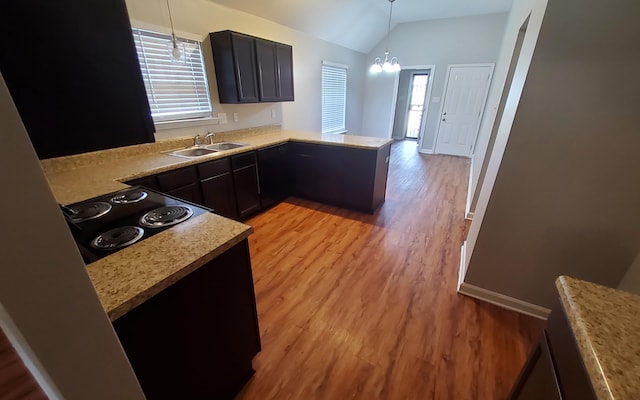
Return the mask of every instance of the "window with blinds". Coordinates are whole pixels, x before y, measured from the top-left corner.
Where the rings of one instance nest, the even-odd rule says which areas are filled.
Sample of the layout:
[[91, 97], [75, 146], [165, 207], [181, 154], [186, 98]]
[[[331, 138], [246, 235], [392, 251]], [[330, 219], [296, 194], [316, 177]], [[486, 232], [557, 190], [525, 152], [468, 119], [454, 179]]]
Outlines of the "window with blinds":
[[322, 70], [322, 133], [345, 133], [346, 98], [347, 66], [327, 62], [323, 61]]
[[180, 47], [184, 52], [184, 59], [177, 62], [171, 60], [169, 51], [172, 42], [170, 35], [133, 28], [133, 34], [139, 61], [148, 98], [154, 122], [163, 122], [208, 117], [212, 117], [212, 108], [201, 48], [199, 42], [181, 38], [177, 38]]

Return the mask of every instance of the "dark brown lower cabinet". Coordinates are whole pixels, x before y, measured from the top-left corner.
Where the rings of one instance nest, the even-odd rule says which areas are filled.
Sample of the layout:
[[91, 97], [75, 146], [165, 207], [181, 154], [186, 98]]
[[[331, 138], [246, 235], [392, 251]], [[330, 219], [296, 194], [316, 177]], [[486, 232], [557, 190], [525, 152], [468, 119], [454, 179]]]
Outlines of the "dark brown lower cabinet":
[[298, 196], [351, 209], [372, 213], [384, 202], [385, 197], [390, 151], [390, 144], [378, 149], [367, 149], [338, 146], [294, 142], [290, 144], [292, 164], [294, 172], [294, 191]]
[[245, 239], [227, 251], [115, 321], [113, 325], [147, 398], [151, 400], [158, 399], [232, 399], [253, 374], [252, 360], [261, 348], [248, 243]]
[[206, 207], [211, 208], [214, 213], [230, 218], [234, 219], [238, 218], [236, 207], [236, 199], [233, 179], [230, 171], [220, 175], [200, 181], [203, 197], [203, 203]]
[[551, 314], [537, 346], [532, 352], [512, 390], [509, 400], [597, 400], [581, 357], [573, 334], [564, 310], [558, 301]]
[[385, 200], [386, 188], [390, 151], [390, 144], [378, 149], [366, 149], [313, 143], [289, 142], [210, 161], [127, 182], [132, 185], [139, 184], [212, 209], [216, 213], [236, 220], [245, 220], [261, 210], [274, 206], [292, 194], [312, 200], [355, 210], [373, 213]]
[[203, 204], [202, 196], [199, 184], [196, 182], [173, 190], [163, 191], [167, 194], [183, 200], [198, 204]]
[[258, 150], [258, 165], [261, 205], [263, 209], [274, 206], [282, 201], [291, 195], [293, 178], [291, 171], [292, 169], [289, 161], [288, 144], [285, 143]]
[[511, 398], [514, 400], [562, 400], [548, 343], [546, 333], [543, 333], [539, 343], [530, 357], [523, 373], [526, 375], [526, 379], [522, 380], [520, 386], [516, 388]]
[[227, 157], [203, 163], [197, 165], [197, 169], [200, 180], [200, 184], [203, 196], [203, 205], [211, 209], [217, 214], [233, 219], [237, 219], [236, 197], [234, 184], [232, 174], [230, 157]]
[[231, 163], [233, 170], [233, 177], [235, 188], [237, 209], [238, 213], [238, 218], [242, 220], [258, 212], [261, 208], [257, 165], [256, 152], [250, 152], [231, 157]]

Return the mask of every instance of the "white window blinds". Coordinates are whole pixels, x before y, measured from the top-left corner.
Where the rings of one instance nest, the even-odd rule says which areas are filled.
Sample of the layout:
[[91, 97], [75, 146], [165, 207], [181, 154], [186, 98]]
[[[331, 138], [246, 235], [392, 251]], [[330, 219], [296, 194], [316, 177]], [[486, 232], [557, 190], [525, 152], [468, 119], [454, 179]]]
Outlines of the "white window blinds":
[[212, 109], [200, 43], [196, 41], [181, 38], [177, 38], [179, 45], [184, 52], [184, 61], [172, 62], [169, 52], [171, 41], [170, 35], [153, 32], [134, 28], [132, 29], [137, 52], [145, 86], [154, 122], [172, 121], [206, 117], [211, 117]]
[[323, 62], [322, 69], [322, 133], [341, 133], [345, 132], [346, 96], [347, 70], [347, 66], [340, 65], [326, 62]]

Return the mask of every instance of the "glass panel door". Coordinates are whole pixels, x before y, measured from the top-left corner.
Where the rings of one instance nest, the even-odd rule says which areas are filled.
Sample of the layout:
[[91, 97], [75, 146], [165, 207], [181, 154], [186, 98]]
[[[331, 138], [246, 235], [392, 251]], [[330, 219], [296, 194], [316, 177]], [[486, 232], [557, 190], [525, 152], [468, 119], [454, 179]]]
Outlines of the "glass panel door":
[[405, 137], [409, 139], [416, 139], [419, 137], [425, 106], [425, 98], [429, 76], [426, 74], [417, 74], [413, 76], [411, 89], [411, 93], [408, 110], [408, 116]]

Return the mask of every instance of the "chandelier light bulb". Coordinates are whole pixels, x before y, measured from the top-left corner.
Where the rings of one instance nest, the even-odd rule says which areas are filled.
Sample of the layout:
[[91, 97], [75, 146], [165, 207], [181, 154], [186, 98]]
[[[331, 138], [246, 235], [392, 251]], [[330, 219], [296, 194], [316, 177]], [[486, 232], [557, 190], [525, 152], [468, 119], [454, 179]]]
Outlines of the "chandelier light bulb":
[[387, 40], [387, 49], [384, 55], [384, 61], [382, 61], [380, 57], [376, 58], [370, 68], [370, 73], [391, 72], [397, 72], [401, 70], [401, 67], [396, 57], [389, 58], [388, 43], [389, 45], [390, 35], [391, 21], [393, 9], [393, 2], [396, 0], [388, 0], [390, 4], [390, 9], [388, 25]]

